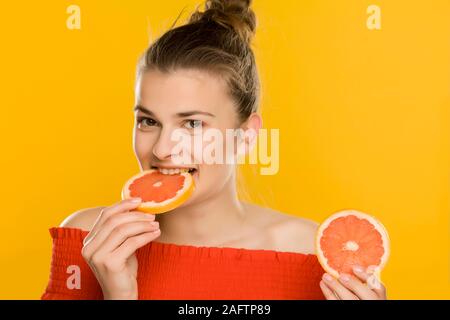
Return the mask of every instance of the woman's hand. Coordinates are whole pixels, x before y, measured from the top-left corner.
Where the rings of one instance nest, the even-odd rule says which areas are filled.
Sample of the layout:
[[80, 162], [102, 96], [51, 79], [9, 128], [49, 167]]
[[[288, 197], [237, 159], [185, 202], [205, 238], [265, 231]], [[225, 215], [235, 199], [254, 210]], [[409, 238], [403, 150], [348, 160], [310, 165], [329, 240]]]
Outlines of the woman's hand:
[[327, 300], [383, 300], [387, 299], [386, 294], [386, 290], [383, 284], [379, 282], [377, 277], [374, 273], [374, 267], [370, 268], [370, 266], [366, 272], [361, 266], [355, 266], [353, 269], [354, 275], [341, 274], [338, 280], [327, 273], [324, 274], [320, 283], [321, 290]]
[[140, 203], [141, 199], [127, 199], [109, 207], [104, 208], [98, 218], [89, 234], [85, 238], [83, 244], [82, 255], [92, 270], [100, 284], [104, 295], [104, 299], [138, 299], [137, 273], [138, 265], [135, 253], [137, 249], [147, 244], [158, 237], [160, 234], [159, 224], [155, 221], [155, 215], [147, 214], [131, 210], [136, 208]]

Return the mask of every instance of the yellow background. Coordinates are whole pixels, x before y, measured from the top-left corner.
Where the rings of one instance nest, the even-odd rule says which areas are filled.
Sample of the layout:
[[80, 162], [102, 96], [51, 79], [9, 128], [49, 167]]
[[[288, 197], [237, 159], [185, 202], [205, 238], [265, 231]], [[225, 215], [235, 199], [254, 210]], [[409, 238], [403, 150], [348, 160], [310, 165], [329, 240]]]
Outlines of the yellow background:
[[[375, 215], [386, 225], [392, 241], [392, 254], [383, 275], [391, 299], [419, 298], [450, 298], [449, 260], [450, 66], [450, 2], [445, 0], [419, 1], [318, 1], [256, 1], [253, 6], [259, 22], [254, 45], [263, 86], [262, 111], [265, 128], [280, 128], [280, 172], [274, 176], [259, 176], [255, 167], [245, 167], [246, 189], [253, 201], [292, 214], [320, 221], [339, 209], [353, 208]], [[150, 35], [156, 36], [168, 28], [186, 5], [183, 21], [200, 1], [114, 1], [3, 1], [0, 12], [1, 128], [2, 154], [0, 158], [2, 189], [0, 236], [0, 299], [37, 299], [44, 290], [48, 278], [51, 244], [48, 228], [57, 225], [69, 214], [81, 208], [112, 204], [120, 199], [120, 190], [124, 181], [139, 169], [132, 151], [133, 89], [135, 64], [139, 55], [147, 47]], [[382, 30], [368, 30], [366, 9], [372, 3], [381, 7]], [[68, 30], [66, 9], [72, 3], [81, 7], [81, 30]]]

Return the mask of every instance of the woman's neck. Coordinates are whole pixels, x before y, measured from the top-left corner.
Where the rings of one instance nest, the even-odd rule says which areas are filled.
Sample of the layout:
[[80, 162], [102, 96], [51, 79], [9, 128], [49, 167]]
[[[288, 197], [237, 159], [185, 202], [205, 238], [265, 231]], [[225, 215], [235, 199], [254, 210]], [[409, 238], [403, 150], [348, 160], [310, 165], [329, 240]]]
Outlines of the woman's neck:
[[157, 240], [158, 241], [169, 243], [214, 246], [228, 241], [241, 231], [246, 221], [247, 215], [243, 205], [238, 199], [234, 180], [230, 179], [221, 192], [196, 204], [183, 207], [166, 214], [156, 215], [156, 220], [160, 223], [161, 235]]

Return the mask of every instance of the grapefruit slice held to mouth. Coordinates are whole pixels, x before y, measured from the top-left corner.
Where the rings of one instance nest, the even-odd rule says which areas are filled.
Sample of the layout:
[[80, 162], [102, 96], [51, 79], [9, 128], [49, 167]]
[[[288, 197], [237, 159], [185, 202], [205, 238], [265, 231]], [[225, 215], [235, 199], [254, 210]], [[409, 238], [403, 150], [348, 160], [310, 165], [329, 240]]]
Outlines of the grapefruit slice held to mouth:
[[378, 274], [385, 265], [389, 256], [390, 250], [390, 244], [388, 234], [383, 225], [373, 217], [369, 215], [356, 210], [343, 210], [332, 215], [328, 218], [319, 226], [316, 237], [316, 250], [318, 259], [325, 271], [337, 278], [341, 273], [353, 274], [353, 266], [358, 265], [362, 267], [366, 270], [370, 266], [375, 267], [374, 273]]
[[176, 174], [164, 174], [156, 169], [150, 169], [141, 172], [130, 178], [125, 184], [122, 190], [122, 199], [126, 199], [138, 197], [142, 199], [141, 204], [135, 209], [145, 213], [158, 214], [173, 210], [185, 202], [192, 194], [195, 188], [193, 179], [191, 175], [187, 170]]

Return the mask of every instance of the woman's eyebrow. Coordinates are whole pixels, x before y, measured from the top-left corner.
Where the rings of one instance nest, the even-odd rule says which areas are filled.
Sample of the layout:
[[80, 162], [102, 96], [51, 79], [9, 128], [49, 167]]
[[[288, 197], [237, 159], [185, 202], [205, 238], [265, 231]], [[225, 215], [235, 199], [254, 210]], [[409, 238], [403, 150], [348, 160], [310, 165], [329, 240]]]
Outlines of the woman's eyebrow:
[[191, 111], [182, 112], [175, 114], [179, 117], [188, 117], [194, 115], [200, 114], [201, 115], [206, 115], [211, 117], [215, 117], [216, 116], [208, 112], [195, 110], [193, 110]]
[[146, 114], [151, 116], [155, 116], [153, 112], [147, 109], [140, 105], [136, 105], [138, 106], [135, 106], [133, 111], [140, 111]]

